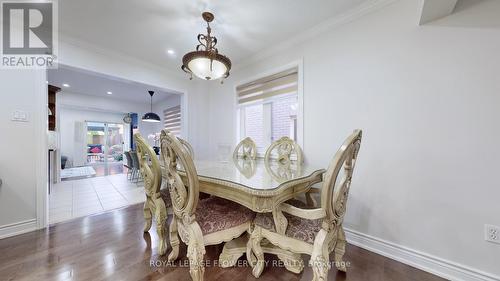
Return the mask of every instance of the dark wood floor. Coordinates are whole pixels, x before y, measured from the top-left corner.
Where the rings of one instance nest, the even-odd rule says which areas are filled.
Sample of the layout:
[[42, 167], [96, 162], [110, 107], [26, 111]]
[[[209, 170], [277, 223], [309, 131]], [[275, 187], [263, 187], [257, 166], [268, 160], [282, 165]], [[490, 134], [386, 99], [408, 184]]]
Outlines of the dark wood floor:
[[[141, 204], [103, 214], [81, 218], [53, 225], [50, 228], [0, 240], [0, 280], [174, 280], [190, 280], [188, 268], [182, 265], [185, 261], [185, 247], [181, 249], [181, 264], [176, 266], [165, 265], [167, 256], [159, 257], [156, 252], [158, 239], [154, 230], [149, 233], [142, 233], [143, 221]], [[328, 280], [343, 280], [358, 281], [377, 280], [392, 281], [410, 280], [421, 281], [444, 280], [427, 273], [354, 246], [348, 246], [345, 260], [351, 264], [347, 273], [341, 273], [332, 268]], [[245, 258], [240, 258], [241, 266], [227, 269], [211, 266], [206, 269], [204, 280], [311, 280], [312, 276], [311, 268], [307, 267], [302, 274], [294, 274], [281, 267], [267, 267], [259, 279], [252, 278], [250, 267], [246, 267]], [[213, 263], [222, 249], [222, 245], [207, 247], [206, 261]], [[268, 255], [265, 259], [274, 260], [274, 256]]]

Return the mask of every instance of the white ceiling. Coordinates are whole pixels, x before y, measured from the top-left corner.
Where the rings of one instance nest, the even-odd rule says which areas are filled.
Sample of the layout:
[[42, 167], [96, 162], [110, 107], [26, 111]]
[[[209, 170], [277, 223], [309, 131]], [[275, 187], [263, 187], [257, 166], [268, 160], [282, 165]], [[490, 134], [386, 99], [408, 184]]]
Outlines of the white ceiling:
[[[149, 104], [150, 98], [147, 91], [152, 90], [156, 92], [152, 101], [156, 102], [163, 100], [175, 93], [170, 93], [162, 89], [155, 88], [145, 84], [124, 80], [109, 76], [65, 66], [59, 65], [59, 69], [54, 69], [48, 70], [48, 80], [49, 84], [71, 92], [120, 100], [124, 100]], [[61, 86], [66, 83], [71, 86], [68, 88]], [[107, 94], [108, 91], [112, 92], [112, 96]]]
[[[134, 0], [59, 0], [59, 30], [61, 37], [83, 42], [144, 60], [157, 65], [164, 66], [180, 71], [181, 60], [184, 53], [194, 50], [197, 43], [197, 34], [206, 32], [204, 23], [201, 17], [201, 12], [207, 10], [215, 13], [215, 21], [212, 25], [214, 34], [218, 39], [219, 52], [229, 56], [235, 65], [244, 58], [290, 38], [321, 23], [326, 20], [352, 10], [367, 0], [238, 0], [229, 1], [191, 0], [150, 0], [146, 1]], [[166, 49], [173, 49], [176, 55], [172, 56], [166, 53]]]

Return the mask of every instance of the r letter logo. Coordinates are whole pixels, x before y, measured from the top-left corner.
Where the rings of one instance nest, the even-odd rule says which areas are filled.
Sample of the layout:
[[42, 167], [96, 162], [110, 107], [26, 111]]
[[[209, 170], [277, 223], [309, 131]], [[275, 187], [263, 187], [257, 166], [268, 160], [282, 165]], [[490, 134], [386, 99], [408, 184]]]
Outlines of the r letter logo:
[[2, 19], [3, 23], [2, 30], [2, 68], [54, 68], [55, 50], [54, 14], [56, 15], [53, 2], [2, 2]]

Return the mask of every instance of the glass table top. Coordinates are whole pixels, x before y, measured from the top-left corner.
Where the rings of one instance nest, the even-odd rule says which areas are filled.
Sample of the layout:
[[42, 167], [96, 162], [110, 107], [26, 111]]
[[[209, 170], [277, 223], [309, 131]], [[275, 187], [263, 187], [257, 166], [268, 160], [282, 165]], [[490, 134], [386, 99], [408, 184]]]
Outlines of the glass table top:
[[303, 164], [299, 164], [293, 161], [287, 164], [281, 164], [275, 161], [265, 161], [261, 159], [255, 160], [233, 159], [228, 161], [224, 161], [216, 160], [212, 161], [202, 160], [195, 160], [194, 163], [199, 177], [202, 177], [226, 181], [246, 186], [253, 189], [262, 190], [270, 190], [275, 189], [286, 183], [306, 178], [312, 175], [325, 172], [324, 168]]

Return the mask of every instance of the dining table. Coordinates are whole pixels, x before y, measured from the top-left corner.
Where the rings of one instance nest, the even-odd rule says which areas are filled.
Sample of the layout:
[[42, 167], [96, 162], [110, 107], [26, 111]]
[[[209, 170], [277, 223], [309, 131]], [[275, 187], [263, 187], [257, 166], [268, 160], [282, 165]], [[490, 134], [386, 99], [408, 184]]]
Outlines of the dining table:
[[[322, 176], [325, 172], [324, 168], [306, 163], [272, 161], [260, 159], [252, 159], [233, 158], [226, 160], [193, 160], [198, 176], [200, 192], [233, 201], [242, 205], [257, 213], [272, 213], [277, 231], [285, 233], [287, 221], [280, 209], [280, 204], [308, 192], [314, 184], [322, 181]], [[219, 266], [224, 267], [234, 266], [240, 257], [245, 253], [248, 237], [244, 235], [225, 244], [222, 252], [219, 257]], [[269, 245], [263, 245], [263, 250], [267, 253], [274, 253], [283, 261], [286, 268], [293, 272], [300, 272], [303, 268], [303, 263], [300, 255]], [[165, 169], [162, 164], [162, 177], [166, 179]], [[182, 167], [177, 167], [182, 178]]]

